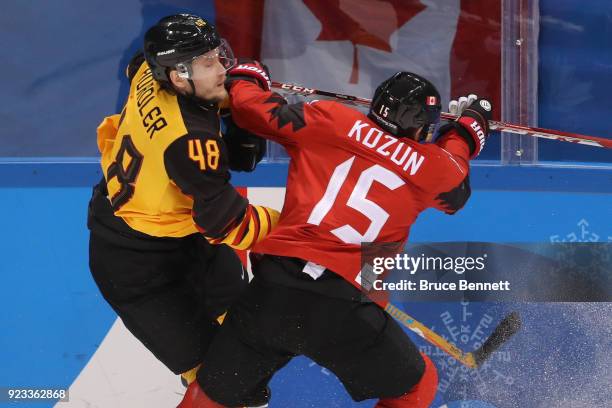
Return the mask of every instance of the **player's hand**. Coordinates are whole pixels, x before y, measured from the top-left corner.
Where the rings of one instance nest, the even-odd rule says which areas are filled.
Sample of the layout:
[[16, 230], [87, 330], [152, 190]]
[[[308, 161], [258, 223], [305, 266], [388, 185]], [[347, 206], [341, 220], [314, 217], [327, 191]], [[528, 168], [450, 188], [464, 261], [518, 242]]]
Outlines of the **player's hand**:
[[465, 116], [476, 119], [485, 132], [488, 138], [489, 128], [488, 122], [492, 117], [492, 103], [486, 99], [480, 98], [475, 94], [471, 94], [466, 97], [461, 97], [456, 100], [451, 100], [449, 103], [449, 113], [459, 115], [460, 119]]
[[457, 120], [441, 127], [439, 131], [440, 137], [452, 129], [455, 129], [459, 135], [463, 137], [469, 145], [471, 158], [475, 158], [480, 153], [484, 147], [489, 134], [489, 121], [492, 117], [493, 106], [487, 99], [479, 98], [475, 94], [449, 101], [449, 113], [460, 116]]
[[267, 145], [266, 140], [237, 126], [229, 116], [224, 119], [226, 127], [224, 134], [224, 140], [228, 149], [229, 157], [229, 165], [231, 170], [251, 172], [255, 169], [257, 164], [261, 161], [265, 154]]
[[469, 95], [460, 97], [449, 102], [449, 113], [459, 116], [465, 109], [469, 105], [479, 98], [474, 93]]
[[229, 70], [227, 74], [226, 87], [229, 90], [234, 82], [238, 80], [247, 80], [257, 84], [264, 90], [268, 92], [271, 88], [271, 83], [267, 67], [259, 62], [254, 60], [247, 60], [241, 59], [236, 66]]

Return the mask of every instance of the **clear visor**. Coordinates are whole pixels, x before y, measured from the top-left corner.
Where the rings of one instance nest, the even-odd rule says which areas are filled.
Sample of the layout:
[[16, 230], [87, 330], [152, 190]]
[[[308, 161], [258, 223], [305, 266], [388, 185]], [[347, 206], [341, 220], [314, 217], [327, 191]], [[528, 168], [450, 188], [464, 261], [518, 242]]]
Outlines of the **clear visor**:
[[233, 52], [231, 48], [225, 39], [221, 39], [221, 44], [216, 48], [194, 58], [189, 61], [178, 63], [175, 67], [178, 73], [181, 78], [202, 80], [203, 79], [215, 79], [222, 76], [228, 70], [234, 66], [236, 61]]

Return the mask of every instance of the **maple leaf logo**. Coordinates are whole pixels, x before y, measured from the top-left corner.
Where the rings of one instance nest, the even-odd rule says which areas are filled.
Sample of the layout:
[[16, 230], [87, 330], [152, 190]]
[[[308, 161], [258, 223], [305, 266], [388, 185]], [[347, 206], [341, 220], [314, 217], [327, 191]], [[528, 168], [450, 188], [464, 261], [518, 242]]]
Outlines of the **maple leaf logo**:
[[356, 84], [358, 80], [359, 69], [357, 45], [362, 45], [388, 52], [392, 51], [390, 40], [391, 35], [415, 16], [427, 8], [418, 0], [331, 0], [327, 1], [315, 0], [304, 0], [305, 4], [322, 24], [322, 28], [316, 41], [350, 41], [353, 46], [353, 64], [349, 83]]
[[279, 130], [290, 122], [292, 125], [293, 133], [301, 129], [306, 125], [304, 117], [304, 113], [303, 102], [290, 105], [287, 102], [281, 95], [274, 93], [263, 103], [271, 103], [276, 105], [267, 112], [270, 113], [270, 122], [274, 119], [278, 119], [277, 125]]

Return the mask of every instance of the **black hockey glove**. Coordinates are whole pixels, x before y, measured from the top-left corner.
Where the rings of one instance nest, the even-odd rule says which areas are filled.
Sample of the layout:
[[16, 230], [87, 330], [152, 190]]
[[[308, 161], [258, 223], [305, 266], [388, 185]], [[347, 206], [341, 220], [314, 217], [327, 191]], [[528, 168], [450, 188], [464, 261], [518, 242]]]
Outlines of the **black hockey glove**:
[[478, 98], [475, 94], [468, 97], [464, 97], [449, 102], [449, 112], [460, 115], [458, 119], [441, 127], [439, 131], [441, 137], [451, 129], [456, 129], [459, 135], [465, 139], [469, 146], [471, 158], [475, 158], [482, 150], [489, 135], [489, 127], [488, 122], [492, 117], [492, 104], [486, 99]]
[[230, 169], [236, 171], [252, 172], [265, 155], [267, 145], [266, 140], [239, 127], [234, 123], [230, 116], [226, 116], [224, 120], [226, 127], [224, 134], [224, 140], [228, 149], [229, 155], [229, 161]]
[[238, 80], [246, 80], [254, 83], [260, 86], [264, 91], [270, 91], [271, 87], [271, 83], [268, 68], [257, 61], [253, 60], [241, 59], [238, 64], [227, 72], [227, 78], [225, 84], [228, 93], [233, 83]]

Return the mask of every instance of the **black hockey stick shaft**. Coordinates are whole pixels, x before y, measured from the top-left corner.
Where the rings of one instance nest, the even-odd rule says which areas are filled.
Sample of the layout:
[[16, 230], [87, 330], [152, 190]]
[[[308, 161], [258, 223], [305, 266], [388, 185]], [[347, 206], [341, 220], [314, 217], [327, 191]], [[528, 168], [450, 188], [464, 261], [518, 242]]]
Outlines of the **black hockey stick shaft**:
[[464, 365], [470, 368], [477, 368], [492, 355], [492, 353], [496, 350], [515, 334], [521, 328], [521, 321], [518, 312], [513, 312], [506, 316], [494, 330], [480, 348], [473, 352], [465, 352], [450, 342], [391, 303], [388, 303], [385, 308], [388, 313], [406, 327], [417, 334], [424, 339], [448, 354]]
[[[507, 123], [498, 121], [489, 121], [489, 129], [494, 130], [528, 136], [574, 143], [604, 148], [612, 148], [612, 139], [585, 135], [557, 130], [540, 128]], [[338, 99], [344, 103], [359, 106], [368, 106], [372, 103], [370, 99], [364, 98], [333, 92], [320, 90], [299, 85], [288, 83], [272, 82], [272, 87], [287, 93], [305, 96], [318, 95]], [[441, 112], [441, 118], [447, 120], [455, 120], [459, 116], [444, 112]]]

